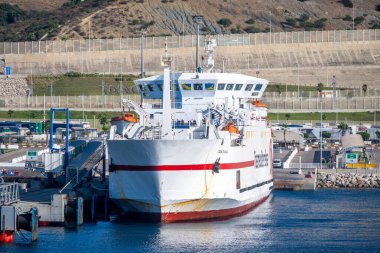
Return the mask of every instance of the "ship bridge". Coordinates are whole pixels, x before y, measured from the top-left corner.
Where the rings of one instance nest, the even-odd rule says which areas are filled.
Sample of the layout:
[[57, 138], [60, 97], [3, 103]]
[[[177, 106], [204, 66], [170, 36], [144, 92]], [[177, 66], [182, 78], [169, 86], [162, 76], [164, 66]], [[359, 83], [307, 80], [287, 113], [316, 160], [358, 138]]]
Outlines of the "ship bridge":
[[[222, 104], [227, 107], [236, 108], [242, 108], [241, 102], [243, 101], [261, 98], [268, 83], [267, 80], [240, 74], [222, 73], [170, 73], [171, 103], [173, 109], [184, 112], [191, 108], [198, 107], [201, 109], [206, 105], [215, 104], [215, 105]], [[162, 109], [163, 87], [163, 75], [157, 75], [137, 80], [135, 83], [138, 88], [144, 102], [143, 109], [158, 111]]]

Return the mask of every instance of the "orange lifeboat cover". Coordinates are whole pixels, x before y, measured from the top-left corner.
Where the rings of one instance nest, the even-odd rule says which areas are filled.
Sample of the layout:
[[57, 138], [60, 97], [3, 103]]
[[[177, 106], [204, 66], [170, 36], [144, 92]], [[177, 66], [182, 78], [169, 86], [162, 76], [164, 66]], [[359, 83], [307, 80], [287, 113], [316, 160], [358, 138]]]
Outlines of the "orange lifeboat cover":
[[266, 107], [268, 106], [260, 101], [255, 100], [251, 102], [252, 104], [253, 105], [257, 107]]
[[120, 116], [112, 118], [112, 121], [126, 121], [135, 123], [138, 122], [138, 119], [135, 118], [133, 113], [126, 113], [122, 116]]
[[233, 133], [237, 134], [238, 133], [238, 129], [235, 127], [234, 122], [231, 121], [227, 123], [223, 128], [224, 131], [230, 131], [228, 132]]

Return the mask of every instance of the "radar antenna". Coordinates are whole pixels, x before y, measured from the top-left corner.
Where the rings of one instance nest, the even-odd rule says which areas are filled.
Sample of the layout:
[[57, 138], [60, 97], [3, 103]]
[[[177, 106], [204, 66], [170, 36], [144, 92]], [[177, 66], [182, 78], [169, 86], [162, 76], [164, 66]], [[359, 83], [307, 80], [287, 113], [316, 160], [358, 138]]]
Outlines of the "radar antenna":
[[171, 67], [172, 58], [169, 54], [168, 56], [167, 50], [168, 52], [167, 47], [167, 43], [165, 43], [165, 55], [161, 56], [161, 66], [164, 67]]

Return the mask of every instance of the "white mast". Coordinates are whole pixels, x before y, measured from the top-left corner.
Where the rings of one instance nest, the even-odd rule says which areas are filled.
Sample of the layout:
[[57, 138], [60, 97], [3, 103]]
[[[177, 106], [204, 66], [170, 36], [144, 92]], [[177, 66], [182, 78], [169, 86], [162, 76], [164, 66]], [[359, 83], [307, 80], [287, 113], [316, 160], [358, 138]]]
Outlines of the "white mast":
[[171, 57], [167, 55], [167, 45], [165, 45], [165, 54], [161, 59], [161, 64], [164, 68], [163, 93], [163, 99], [162, 104], [163, 116], [162, 121], [163, 119], [162, 128], [162, 138], [167, 138], [172, 128], [171, 123], [172, 125], [171, 113], [172, 115], [171, 109], [170, 88], [170, 73], [171, 61], [172, 61]]
[[205, 66], [206, 71], [204, 71], [209, 73], [213, 71], [214, 65], [214, 49], [217, 45], [217, 43], [215, 39], [208, 38], [205, 42], [206, 59]]

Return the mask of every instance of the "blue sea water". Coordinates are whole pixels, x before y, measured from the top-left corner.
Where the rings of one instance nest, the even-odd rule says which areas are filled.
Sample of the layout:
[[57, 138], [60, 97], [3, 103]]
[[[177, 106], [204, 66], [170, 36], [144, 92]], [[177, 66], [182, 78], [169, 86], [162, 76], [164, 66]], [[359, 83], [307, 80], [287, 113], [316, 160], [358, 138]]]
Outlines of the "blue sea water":
[[110, 222], [87, 223], [83, 226], [76, 229], [46, 227], [40, 228], [38, 242], [32, 244], [23, 242], [20, 237], [16, 237], [16, 242], [9, 245], [0, 245], [0, 252], [100, 252], [104, 253], [109, 252], [380, 252], [380, 190], [320, 190], [312, 192], [275, 191], [267, 201], [246, 215], [223, 221], [167, 224], [134, 222], [114, 219]]

